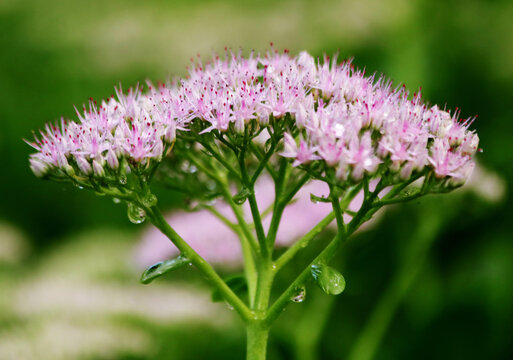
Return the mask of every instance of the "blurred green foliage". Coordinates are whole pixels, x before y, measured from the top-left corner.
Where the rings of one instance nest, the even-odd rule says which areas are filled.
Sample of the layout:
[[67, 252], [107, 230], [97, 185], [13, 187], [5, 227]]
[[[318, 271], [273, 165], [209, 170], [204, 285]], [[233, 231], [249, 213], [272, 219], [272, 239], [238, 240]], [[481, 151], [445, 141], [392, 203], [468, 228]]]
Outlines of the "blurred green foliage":
[[[513, 2], [506, 0], [451, 0], [279, 1], [112, 1], [0, 0], [0, 153], [3, 161], [0, 182], [0, 220], [14, 230], [0, 231], [0, 244], [25, 235], [30, 245], [14, 264], [0, 261], [0, 338], [37, 342], [34, 329], [44, 329], [50, 320], [58, 326], [53, 310], [29, 321], [33, 316], [13, 308], [13, 300], [25, 296], [21, 285], [40, 282], [54, 252], [78, 265], [85, 254], [119, 254], [134, 242], [139, 228], [127, 222], [125, 210], [106, 199], [64, 185], [40, 181], [30, 173], [27, 158], [32, 149], [22, 141], [47, 122], [74, 115], [73, 103], [79, 107], [90, 97], [98, 99], [111, 95], [115, 84], [129, 85], [183, 75], [189, 58], [197, 53], [206, 56], [227, 46], [265, 51], [270, 40], [294, 53], [305, 49], [316, 55], [339, 53], [340, 58], [354, 57], [358, 66], [384, 74], [414, 90], [421, 86], [426, 100], [453, 109], [459, 106], [464, 117], [480, 115], [473, 127], [478, 130], [484, 152], [477, 157], [480, 163], [500, 176], [506, 186], [513, 182], [513, 106]], [[272, 337], [269, 359], [323, 359], [347, 358], [357, 343], [367, 350], [375, 344], [375, 359], [512, 359], [513, 320], [513, 225], [512, 195], [507, 187], [503, 199], [490, 201], [469, 193], [426, 199], [388, 212], [378, 225], [354, 238], [334, 264], [348, 280], [345, 292], [337, 298], [320, 297], [314, 285], [308, 288], [307, 300], [285, 311]], [[109, 350], [75, 357], [91, 359], [132, 359], [172, 358], [176, 359], [241, 358], [243, 335], [236, 321], [224, 326], [168, 321], [163, 325], [143, 317], [113, 315], [107, 327], [102, 320], [77, 320], [72, 313], [66, 323], [114, 334], [111, 342], [99, 343]], [[135, 284], [139, 276], [116, 266], [93, 278], [115, 288]], [[101, 239], [85, 252], [78, 234], [107, 226], [117, 229], [94, 235]], [[159, 200], [165, 207], [173, 207], [178, 198], [169, 193]], [[124, 336], [135, 339], [132, 347], [119, 341]], [[482, 181], [489, 194], [502, 191]], [[23, 265], [35, 264], [34, 273]], [[124, 260], [114, 255], [113, 265]], [[350, 359], [365, 359], [361, 352]], [[63, 264], [71, 274], [74, 266]]]

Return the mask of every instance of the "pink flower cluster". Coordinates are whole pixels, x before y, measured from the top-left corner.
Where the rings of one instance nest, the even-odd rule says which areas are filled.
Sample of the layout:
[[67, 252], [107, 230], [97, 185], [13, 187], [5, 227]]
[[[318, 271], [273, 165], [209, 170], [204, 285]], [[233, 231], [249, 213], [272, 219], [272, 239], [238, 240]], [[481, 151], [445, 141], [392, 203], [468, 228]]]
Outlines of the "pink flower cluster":
[[438, 179], [447, 178], [456, 185], [464, 182], [474, 166], [472, 158], [478, 147], [478, 136], [468, 129], [471, 119], [460, 121], [458, 112], [451, 114], [435, 106], [429, 107], [422, 102], [419, 94], [410, 95], [404, 88], [393, 89], [390, 83], [381, 78], [366, 77], [348, 61], [337, 64], [336, 59], [320, 61], [304, 52], [295, 57], [273, 51], [263, 55], [252, 54], [246, 58], [239, 54], [229, 53], [223, 58], [216, 56], [208, 63], [194, 62], [187, 78], [168, 85], [150, 86], [144, 95], [137, 89], [102, 102], [100, 106], [93, 102], [82, 113], [78, 113], [78, 122], [62, 121], [60, 127], [48, 125], [32, 145], [38, 152], [30, 157], [31, 168], [36, 175], [42, 176], [54, 169], [69, 171], [70, 166], [86, 175], [104, 176], [106, 169], [116, 170], [123, 158], [134, 164], [146, 165], [150, 161], [160, 161], [168, 145], [175, 141], [177, 129], [186, 132], [192, 120], [199, 119], [203, 125], [201, 132], [243, 132], [249, 122], [257, 122], [262, 128], [291, 118], [284, 136], [283, 156], [293, 158], [295, 166], [320, 159], [334, 169], [338, 179], [360, 181], [365, 174], [372, 176], [382, 169], [389, 171], [407, 180], [413, 172], [429, 167]]
[[41, 132], [41, 139], [36, 138], [34, 142], [30, 143], [38, 152], [31, 155], [30, 162], [31, 168], [36, 175], [42, 176], [54, 169], [61, 170], [67, 172], [76, 170], [85, 175], [105, 176], [105, 169], [117, 171], [120, 166], [120, 161], [124, 158], [134, 163], [145, 165], [153, 159], [161, 160], [166, 145], [174, 141], [176, 134], [177, 119], [166, 116], [171, 106], [166, 107], [161, 104], [155, 104], [145, 95], [141, 94], [140, 89], [129, 89], [127, 95], [116, 89], [117, 99], [113, 97], [101, 102], [99, 106], [91, 99], [88, 110], [85, 106], [82, 113], [77, 110], [78, 122], [61, 120], [60, 126], [47, 124], [45, 130]]

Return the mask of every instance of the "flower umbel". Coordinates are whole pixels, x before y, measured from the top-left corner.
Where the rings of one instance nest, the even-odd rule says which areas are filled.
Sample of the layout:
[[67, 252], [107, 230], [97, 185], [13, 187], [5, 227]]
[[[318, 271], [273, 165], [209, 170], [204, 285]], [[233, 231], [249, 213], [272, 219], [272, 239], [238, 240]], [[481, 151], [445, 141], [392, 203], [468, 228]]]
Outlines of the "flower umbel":
[[150, 84], [145, 94], [137, 87], [123, 94], [120, 88], [114, 96], [98, 104], [92, 100], [81, 112], [77, 111], [78, 121], [61, 120], [59, 125], [48, 125], [31, 144], [37, 151], [30, 159], [31, 168], [37, 176], [54, 176], [107, 177], [127, 171], [133, 166], [143, 170], [160, 161], [175, 140], [177, 129], [184, 133], [194, 129], [198, 134], [213, 133], [233, 139], [247, 131], [252, 138], [264, 129], [285, 138], [283, 156], [293, 158], [295, 166], [320, 160], [333, 169], [339, 181], [359, 181], [365, 176], [380, 176], [384, 173], [395, 174], [403, 181], [416, 172], [427, 171], [453, 184], [462, 184], [468, 176], [478, 144], [477, 135], [468, 129], [472, 119], [460, 120], [457, 112], [452, 115], [444, 110], [423, 104], [419, 94], [410, 95], [404, 87], [393, 89], [391, 83], [382, 78], [366, 77], [348, 61], [337, 64], [335, 60], [316, 61], [306, 51], [295, 57], [273, 51], [263, 55], [251, 55], [247, 58], [228, 52], [224, 59], [215, 56], [209, 63], [194, 62], [189, 73], [189, 78], [156, 87]]

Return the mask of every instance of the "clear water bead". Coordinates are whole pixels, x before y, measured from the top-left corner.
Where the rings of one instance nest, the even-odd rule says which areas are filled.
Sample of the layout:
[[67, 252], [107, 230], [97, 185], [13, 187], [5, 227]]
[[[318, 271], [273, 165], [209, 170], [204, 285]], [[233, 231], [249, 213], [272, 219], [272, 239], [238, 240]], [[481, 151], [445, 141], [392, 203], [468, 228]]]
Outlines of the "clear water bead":
[[301, 303], [305, 300], [306, 294], [306, 288], [303, 286], [302, 286], [298, 288], [297, 287], [294, 294], [292, 295], [291, 300], [292, 301], [296, 303]]
[[130, 221], [131, 222], [135, 224], [139, 224], [145, 221], [146, 215], [145, 211], [139, 207], [129, 202], [127, 210], [127, 215]]
[[152, 207], [156, 205], [157, 203], [157, 197], [153, 194], [149, 193], [142, 198], [142, 203], [147, 207]]

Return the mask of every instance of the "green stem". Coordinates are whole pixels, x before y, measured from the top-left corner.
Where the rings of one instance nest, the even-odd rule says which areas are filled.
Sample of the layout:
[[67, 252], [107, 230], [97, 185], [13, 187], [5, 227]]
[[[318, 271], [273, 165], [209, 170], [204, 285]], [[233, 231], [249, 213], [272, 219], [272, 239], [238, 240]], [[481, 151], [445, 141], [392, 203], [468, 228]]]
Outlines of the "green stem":
[[[339, 226], [337, 234], [321, 253], [306, 267], [294, 281], [271, 306], [267, 313], [266, 322], [270, 324], [275, 321], [277, 317], [281, 314], [283, 310], [289, 303], [291, 298], [295, 293], [297, 288], [304, 285], [311, 276], [311, 267], [320, 263], [327, 263], [335, 254], [339, 246], [358, 228], [362, 221], [362, 219], [366, 219], [367, 214], [373, 210], [372, 204], [377, 197], [382, 188], [381, 184], [378, 184], [375, 191], [369, 194], [368, 198], [364, 200], [363, 204], [357, 215], [352, 219], [348, 226]], [[337, 212], [336, 206], [334, 212]]]
[[272, 324], [283, 311], [290, 302], [290, 300], [299, 288], [304, 285], [311, 276], [311, 267], [316, 264], [329, 261], [342, 241], [348, 234], [337, 235], [326, 247], [301, 273], [294, 281], [270, 307], [267, 313], [267, 316], [265, 320], [267, 324]]
[[230, 206], [237, 220], [239, 226], [243, 233], [244, 233], [244, 237], [240, 238], [241, 242], [247, 241], [252, 248], [253, 251], [257, 254], [259, 253], [259, 249], [258, 244], [254, 238], [245, 220], [241, 209], [233, 202], [232, 195], [230, 191], [229, 186], [226, 180], [223, 175], [218, 172], [212, 164], [210, 163], [212, 170], [210, 170], [202, 163], [197, 159], [193, 157], [189, 157], [189, 160], [206, 174], [212, 179], [220, 186], [225, 200]]
[[261, 322], [255, 321], [247, 324], [246, 331], [247, 329], [247, 353], [246, 360], [265, 360], [266, 358], [268, 336], [269, 334], [269, 327]]
[[274, 154], [275, 145], [274, 141], [269, 149], [262, 158], [259, 159], [259, 164], [257, 168], [253, 174], [251, 179], [251, 183], [254, 185], [258, 177], [263, 170], [267, 165], [271, 156]]
[[258, 257], [260, 253], [259, 245], [258, 244], [250, 230], [248, 225], [245, 220], [241, 207], [234, 203], [228, 186], [225, 181], [220, 181], [219, 183], [222, 189], [225, 200], [226, 200], [235, 216], [242, 234], [239, 234], [244, 262], [244, 267], [246, 279], [248, 283], [248, 289], [250, 306], [253, 307], [257, 283], [257, 271], [253, 255]]
[[257, 273], [253, 256], [251, 247], [247, 239], [241, 229], [241, 227], [233, 223], [221, 214], [213, 207], [206, 207], [207, 211], [208, 210], [229, 227], [237, 235], [240, 240], [242, 253], [244, 261], [244, 271], [248, 286], [248, 290], [250, 302], [250, 307], [253, 307], [254, 298], [255, 298], [257, 279]]
[[240, 237], [244, 236], [243, 235], [238, 224], [233, 223], [216, 209], [214, 206], [205, 206], [204, 209], [208, 211], [212, 214], [224, 224], [234, 232]]
[[[309, 232], [296, 242], [289, 248], [276, 260], [275, 264], [276, 272], [283, 268], [288, 262], [292, 260], [299, 251], [307, 247], [311, 241], [331, 223], [335, 217], [335, 213], [336, 212], [332, 211], [313, 228]], [[354, 187], [347, 191], [340, 203], [341, 209], [346, 209], [355, 196], [356, 196], [361, 189], [361, 184]]]
[[256, 199], [253, 186], [250, 179], [246, 168], [245, 159], [245, 148], [242, 148], [238, 157], [242, 180], [243, 185], [247, 187], [249, 191], [248, 201], [250, 206], [258, 242], [260, 246], [260, 251], [263, 257], [266, 258], [270, 255], [266, 244], [266, 239], [260, 213]]
[[343, 220], [343, 212], [341, 208], [340, 203], [337, 192], [334, 187], [330, 186], [330, 195], [333, 211], [335, 215], [337, 226], [337, 235], [341, 237], [342, 235], [343, 234], [347, 231], [346, 226]]
[[223, 156], [222, 156], [213, 149], [211, 145], [206, 142], [201, 142], [201, 143], [205, 149], [235, 177], [235, 178], [240, 179], [240, 174], [225, 160]]
[[269, 227], [266, 239], [267, 246], [271, 248], [273, 247], [278, 228], [281, 218], [283, 212], [286, 205], [281, 202], [281, 195], [283, 191], [286, 174], [287, 171], [288, 161], [286, 158], [282, 158], [280, 162], [280, 167], [278, 175], [275, 181], [275, 198], [271, 221], [270, 227]]
[[207, 279], [215, 288], [219, 290], [225, 299], [239, 314], [245, 322], [246, 322], [253, 318], [253, 314], [244, 303], [227, 285], [208, 262], [207, 262], [179, 236], [167, 222], [157, 207], [155, 206], [150, 208], [145, 208], [146, 213], [151, 221], [162, 233], [168, 237], [184, 256], [188, 258], [191, 262]]
[[[249, 142], [249, 148], [251, 151], [257, 158], [260, 162], [263, 162], [265, 157], [255, 144], [253, 142]], [[271, 176], [274, 179], [276, 179], [276, 173], [272, 167], [270, 166], [268, 161], [265, 161], [265, 165], [264, 166], [267, 171]]]

